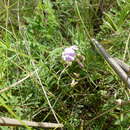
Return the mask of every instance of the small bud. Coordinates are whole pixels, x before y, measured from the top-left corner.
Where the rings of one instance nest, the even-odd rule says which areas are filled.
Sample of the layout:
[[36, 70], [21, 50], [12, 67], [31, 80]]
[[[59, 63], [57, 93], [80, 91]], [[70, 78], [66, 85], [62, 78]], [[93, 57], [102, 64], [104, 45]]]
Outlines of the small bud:
[[118, 105], [122, 105], [122, 100], [121, 99], [117, 99], [116, 102]]
[[71, 87], [73, 87], [77, 84], [79, 83], [74, 80], [76, 79], [73, 79], [71, 83]]

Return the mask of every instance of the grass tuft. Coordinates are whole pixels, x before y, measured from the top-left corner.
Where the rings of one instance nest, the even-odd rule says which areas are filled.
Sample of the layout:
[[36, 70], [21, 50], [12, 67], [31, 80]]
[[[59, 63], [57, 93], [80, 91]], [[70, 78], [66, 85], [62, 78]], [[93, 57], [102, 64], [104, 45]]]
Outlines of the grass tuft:
[[[130, 92], [116, 75], [110, 67], [101, 56], [97, 54], [90, 44], [90, 38], [95, 38], [100, 41], [100, 42], [112, 56], [121, 59], [130, 66], [130, 55], [129, 51], [130, 35], [130, 4], [129, 0], [117, 0], [113, 2], [110, 0], [86, 0], [27, 0], [14, 0], [1, 0], [0, 3], [0, 87], [0, 114], [3, 117], [10, 117], [19, 120], [30, 120], [40, 122], [58, 122], [63, 123], [65, 129], [93, 129], [97, 130], [114, 129], [129, 129], [130, 113], [130, 104], [117, 105], [116, 102], [119, 98], [124, 101], [128, 101], [130, 97]], [[75, 61], [71, 65], [67, 65], [66, 63], [61, 57], [64, 48], [71, 46], [76, 44], [79, 48], [78, 52], [80, 61], [83, 65], [83, 67]], [[24, 124], [24, 127], [0, 127], [3, 130], [11, 128], [15, 130], [33, 129]], [[33, 73], [36, 69], [40, 69], [36, 73], [30, 76], [28, 74]], [[14, 86], [6, 91], [1, 92], [9, 86]], [[25, 77], [26, 79], [19, 83], [18, 82]], [[27, 75], [30, 78], [26, 78]]]

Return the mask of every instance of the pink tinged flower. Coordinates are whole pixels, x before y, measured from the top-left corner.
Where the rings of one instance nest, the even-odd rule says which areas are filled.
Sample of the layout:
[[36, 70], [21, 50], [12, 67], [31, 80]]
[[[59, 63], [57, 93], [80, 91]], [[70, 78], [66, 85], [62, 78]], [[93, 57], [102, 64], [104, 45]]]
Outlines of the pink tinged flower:
[[63, 54], [64, 55], [75, 56], [76, 55], [75, 51], [71, 48], [65, 48]]
[[67, 55], [63, 56], [62, 55], [63, 60], [70, 62], [74, 60], [75, 58], [71, 56]]
[[63, 61], [64, 60], [70, 62], [75, 60], [76, 52], [74, 51], [78, 49], [78, 47], [76, 46], [72, 46], [68, 48], [65, 48], [62, 54]]

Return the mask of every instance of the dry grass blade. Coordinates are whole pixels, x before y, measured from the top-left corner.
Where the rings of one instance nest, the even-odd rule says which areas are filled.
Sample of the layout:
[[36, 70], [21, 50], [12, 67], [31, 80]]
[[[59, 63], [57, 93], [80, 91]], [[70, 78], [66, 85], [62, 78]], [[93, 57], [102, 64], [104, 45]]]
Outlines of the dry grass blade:
[[20, 80], [9, 86], [1, 90], [0, 89], [0, 94], [8, 90], [13, 88], [14, 87], [15, 87], [30, 77], [35, 74], [38, 70], [37, 68], [36, 70], [29, 74], [27, 76]]
[[[42, 122], [38, 122], [30, 121], [22, 120], [22, 122], [23, 122], [28, 126], [32, 127], [47, 128], [62, 128], [63, 126], [63, 124], [52, 123]], [[1, 117], [0, 118], [0, 126], [23, 126], [18, 120], [9, 118]]]
[[86, 122], [86, 125], [90, 124], [92, 121], [96, 120], [102, 116], [103, 116], [109, 112], [110, 112], [120, 106], [130, 104], [130, 100], [126, 101], [122, 101], [119, 103], [116, 102], [117, 105], [113, 106], [111, 109], [107, 110], [100, 114], [90, 120]]
[[[59, 122], [59, 121], [52, 106], [47, 95], [47, 93], [44, 86], [43, 85], [40, 77], [38, 73], [36, 71], [35, 77], [36, 75], [37, 80], [39, 83], [42, 89], [46, 99], [51, 110], [57, 122], [58, 124]], [[30, 47], [27, 41], [26, 40], [25, 38], [26, 44], [26, 48], [28, 52], [28, 56], [29, 54], [31, 57]], [[34, 68], [36, 68], [36, 66], [33, 60], [31, 60], [31, 62]]]

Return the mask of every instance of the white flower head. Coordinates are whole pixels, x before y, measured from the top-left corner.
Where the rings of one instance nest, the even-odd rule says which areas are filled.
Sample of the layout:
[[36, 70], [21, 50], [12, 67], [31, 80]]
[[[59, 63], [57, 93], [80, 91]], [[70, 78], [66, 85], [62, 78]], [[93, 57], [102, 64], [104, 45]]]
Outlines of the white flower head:
[[74, 61], [76, 56], [76, 52], [74, 51], [78, 50], [78, 47], [75, 45], [72, 46], [68, 48], [65, 48], [63, 52], [62, 51], [62, 56], [63, 60], [70, 62]]

